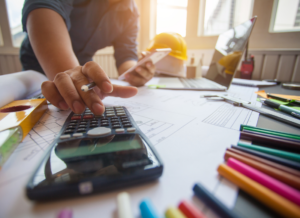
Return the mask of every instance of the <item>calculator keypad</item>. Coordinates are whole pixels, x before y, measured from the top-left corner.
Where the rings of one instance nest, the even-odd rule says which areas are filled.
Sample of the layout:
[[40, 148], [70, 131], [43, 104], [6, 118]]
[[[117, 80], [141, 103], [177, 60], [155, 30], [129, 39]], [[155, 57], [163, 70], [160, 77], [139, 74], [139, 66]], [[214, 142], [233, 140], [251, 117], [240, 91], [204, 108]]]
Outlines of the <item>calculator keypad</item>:
[[114, 107], [106, 107], [105, 112], [101, 115], [95, 115], [87, 108], [84, 113], [80, 114], [73, 114], [69, 123], [62, 135], [61, 134], [60, 139], [67, 139], [73, 137], [81, 137], [86, 134], [92, 136], [103, 135], [112, 133], [113, 131], [117, 134], [120, 133], [131, 132], [135, 132], [136, 129], [132, 126], [130, 119], [128, 118], [124, 109], [122, 106], [118, 106]]

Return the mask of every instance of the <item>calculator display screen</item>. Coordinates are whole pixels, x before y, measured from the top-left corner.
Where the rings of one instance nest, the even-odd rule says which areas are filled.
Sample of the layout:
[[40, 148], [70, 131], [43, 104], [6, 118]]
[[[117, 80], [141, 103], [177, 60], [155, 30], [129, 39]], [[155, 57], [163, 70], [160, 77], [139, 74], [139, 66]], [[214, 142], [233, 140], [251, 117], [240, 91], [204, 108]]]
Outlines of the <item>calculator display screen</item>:
[[158, 161], [147, 144], [139, 134], [118, 134], [100, 138], [85, 138], [75, 139], [58, 143], [54, 146], [49, 154], [48, 158], [46, 158], [37, 172], [33, 180], [34, 186], [44, 186], [55, 183], [68, 182], [75, 182], [84, 179], [89, 179], [97, 177], [107, 178], [120, 176], [138, 171], [142, 171], [150, 167], [154, 167], [160, 163]]

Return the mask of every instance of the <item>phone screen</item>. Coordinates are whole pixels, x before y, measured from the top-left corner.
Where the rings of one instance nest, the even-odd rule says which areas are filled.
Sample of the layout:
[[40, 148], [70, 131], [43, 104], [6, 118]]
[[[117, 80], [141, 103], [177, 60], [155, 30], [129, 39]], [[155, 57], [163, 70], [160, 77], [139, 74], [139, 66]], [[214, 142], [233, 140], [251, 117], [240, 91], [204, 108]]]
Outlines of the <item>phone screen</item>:
[[95, 178], [101, 178], [105, 179], [110, 178], [117, 178], [121, 177], [125, 174], [130, 174], [150, 168], [159, 166], [159, 162], [147, 144], [139, 134], [120, 134], [99, 138], [87, 138], [75, 139], [58, 143], [51, 149], [47, 158], [42, 163], [35, 175], [32, 181], [33, 187], [42, 187], [59, 183], [69, 183]]

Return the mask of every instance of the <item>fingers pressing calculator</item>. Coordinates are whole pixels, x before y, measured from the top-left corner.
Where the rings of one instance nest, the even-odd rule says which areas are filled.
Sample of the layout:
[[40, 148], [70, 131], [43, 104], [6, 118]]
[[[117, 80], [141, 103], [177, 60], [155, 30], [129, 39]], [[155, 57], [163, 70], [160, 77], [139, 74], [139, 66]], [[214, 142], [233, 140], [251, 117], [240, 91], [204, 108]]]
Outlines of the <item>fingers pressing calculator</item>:
[[26, 188], [28, 198], [32, 200], [46, 200], [83, 195], [106, 191], [156, 179], [162, 175], [163, 165], [157, 153], [154, 149], [149, 139], [143, 134], [126, 108], [122, 106], [106, 107], [105, 114], [98, 116], [95, 115], [87, 108], [83, 114], [77, 114], [71, 113], [65, 122], [62, 129], [29, 181]]

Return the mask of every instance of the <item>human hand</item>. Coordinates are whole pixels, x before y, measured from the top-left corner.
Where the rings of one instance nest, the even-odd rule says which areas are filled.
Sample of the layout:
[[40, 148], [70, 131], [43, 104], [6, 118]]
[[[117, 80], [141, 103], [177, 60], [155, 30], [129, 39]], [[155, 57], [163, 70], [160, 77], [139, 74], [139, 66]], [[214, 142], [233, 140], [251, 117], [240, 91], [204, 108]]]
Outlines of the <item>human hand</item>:
[[[84, 112], [86, 106], [96, 115], [100, 115], [106, 110], [101, 100], [108, 96], [112, 96], [126, 98], [134, 96], [137, 92], [137, 88], [133, 87], [115, 85], [111, 84], [111, 83], [108, 77], [101, 67], [96, 63], [91, 61], [87, 63], [83, 66], [78, 66], [73, 69], [58, 73], [55, 77], [53, 81], [45, 81], [42, 85], [42, 92], [46, 99], [50, 102], [55, 106], [61, 109], [65, 110], [71, 108], [73, 112], [79, 114]], [[86, 92], [81, 91], [81, 87], [93, 81], [98, 85], [90, 90]]]
[[[156, 69], [154, 64], [150, 61], [149, 61], [143, 66], [138, 66], [134, 71], [130, 72], [125, 75], [125, 80], [131, 84], [131, 85], [139, 87], [139, 86], [143, 86], [146, 83], [151, 79], [152, 79], [155, 73]], [[144, 58], [145, 54], [141, 54], [144, 56], [140, 59]]]

